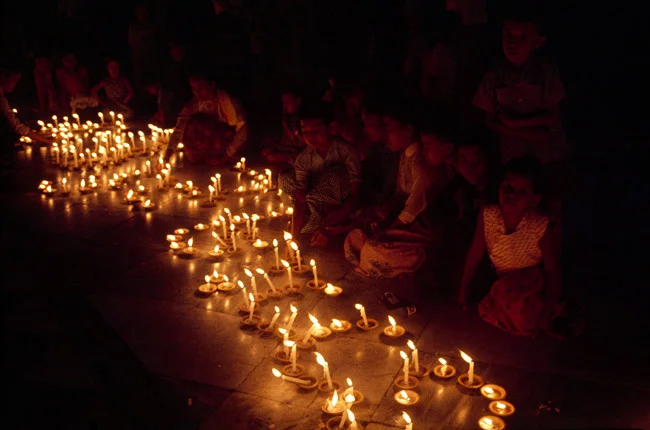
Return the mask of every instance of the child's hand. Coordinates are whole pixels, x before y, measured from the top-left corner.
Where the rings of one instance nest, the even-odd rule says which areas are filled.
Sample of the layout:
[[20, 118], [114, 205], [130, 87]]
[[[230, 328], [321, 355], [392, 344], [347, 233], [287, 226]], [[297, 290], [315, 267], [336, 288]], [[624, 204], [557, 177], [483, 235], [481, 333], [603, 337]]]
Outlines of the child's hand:
[[313, 233], [311, 238], [310, 245], [313, 247], [322, 247], [327, 245], [329, 241], [328, 237], [319, 229]]

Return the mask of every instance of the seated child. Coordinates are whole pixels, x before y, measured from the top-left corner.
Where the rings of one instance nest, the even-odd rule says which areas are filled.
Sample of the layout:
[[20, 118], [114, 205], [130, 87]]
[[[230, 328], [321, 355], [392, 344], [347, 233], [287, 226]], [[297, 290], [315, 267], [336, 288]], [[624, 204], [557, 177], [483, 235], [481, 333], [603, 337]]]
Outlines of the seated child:
[[431, 249], [441, 244], [444, 227], [448, 211], [444, 208], [453, 204], [453, 198], [447, 194], [446, 190], [454, 175], [451, 166], [453, 161], [454, 139], [440, 129], [423, 129], [419, 137], [416, 131], [413, 116], [408, 114], [404, 108], [385, 114], [384, 121], [387, 132], [389, 149], [400, 153], [396, 192], [391, 202], [377, 211], [378, 219], [383, 223], [382, 227], [368, 233], [358, 229], [351, 231], [346, 239], [344, 247], [347, 259], [356, 266], [355, 270], [362, 275], [381, 278], [393, 278], [401, 275], [415, 273], [425, 260], [427, 249]]
[[146, 88], [149, 93], [157, 97], [158, 110], [153, 121], [165, 127], [169, 127], [173, 126], [178, 115], [185, 104], [192, 96], [189, 80], [188, 63], [185, 47], [179, 43], [171, 42], [170, 45], [169, 57], [162, 67], [160, 81], [149, 85]]
[[479, 216], [473, 240], [468, 253], [458, 299], [459, 303], [464, 305], [470, 292], [469, 285], [486, 250], [499, 278], [492, 286], [490, 293], [479, 303], [479, 313], [485, 321], [503, 330], [516, 335], [533, 336], [541, 331], [551, 334], [551, 321], [555, 315], [561, 289], [561, 272], [551, 236], [555, 230], [549, 227], [549, 218], [538, 211], [537, 206], [541, 198], [540, 192], [541, 170], [538, 162], [531, 158], [512, 159], [505, 168], [505, 173], [499, 189], [499, 204], [485, 206]]
[[540, 30], [540, 25], [533, 19], [526, 17], [513, 17], [505, 20], [503, 25], [502, 48], [505, 55], [505, 62], [486, 74], [475, 95], [474, 105], [485, 112], [487, 126], [499, 135], [501, 154], [504, 163], [513, 158], [525, 156], [534, 156], [544, 164], [552, 185], [550, 192], [559, 193], [564, 186], [563, 166], [568, 154], [568, 146], [560, 115], [560, 104], [565, 98], [564, 87], [556, 67], [536, 56], [535, 51], [543, 45], [545, 37]]
[[56, 69], [57, 80], [60, 86], [64, 103], [63, 105], [70, 104], [73, 114], [79, 109], [85, 109], [89, 107], [98, 107], [98, 101], [95, 97], [91, 96], [89, 91], [88, 76], [86, 68], [78, 64], [75, 55], [70, 53], [65, 56], [61, 59], [62, 66]]
[[[133, 95], [133, 90], [127, 78], [120, 74], [120, 65], [118, 61], [110, 59], [107, 63], [107, 68], [109, 76], [102, 80], [99, 84], [92, 88], [91, 92], [92, 96], [101, 101], [102, 109], [105, 113], [112, 111], [123, 114], [125, 118], [131, 118], [133, 113], [128, 104]], [[105, 99], [101, 100], [99, 96], [99, 92], [102, 88], [105, 93]]]
[[329, 241], [323, 231], [323, 227], [339, 224], [346, 220], [355, 208], [359, 192], [359, 185], [361, 174], [358, 154], [352, 146], [332, 136], [329, 130], [331, 111], [325, 103], [317, 103], [312, 106], [304, 106], [301, 110], [301, 127], [307, 147], [296, 157], [293, 174], [281, 174], [279, 178], [279, 188], [295, 199], [294, 221], [292, 234], [296, 237], [301, 233], [313, 233], [311, 240], [312, 246], [323, 246]]
[[292, 89], [288, 89], [282, 92], [281, 98], [283, 110], [282, 123], [282, 135], [279, 141], [261, 151], [261, 154], [268, 163], [287, 163], [292, 165], [297, 155], [305, 148], [305, 144], [301, 136], [299, 110], [302, 100], [297, 91]]
[[35, 59], [34, 76], [39, 103], [40, 113], [50, 113], [57, 112], [58, 106], [53, 80], [53, 70], [51, 60], [44, 56], [40, 56]]
[[[247, 124], [245, 114], [238, 101], [223, 90], [216, 87], [215, 82], [202, 75], [195, 75], [190, 78], [190, 84], [194, 98], [187, 103], [179, 115], [166, 152], [169, 156], [181, 141], [185, 146], [185, 151], [190, 162], [207, 162], [214, 165], [227, 163], [237, 152], [241, 150], [247, 138]], [[221, 138], [215, 138], [214, 133], [193, 133], [195, 137], [205, 136], [208, 140], [185, 139], [185, 132], [188, 124], [194, 115], [201, 113], [211, 116], [217, 121], [226, 125], [232, 130], [231, 138], [226, 145], [219, 145], [225, 141]], [[209, 123], [202, 119], [196, 123], [197, 127]], [[219, 131], [215, 127], [212, 131]]]

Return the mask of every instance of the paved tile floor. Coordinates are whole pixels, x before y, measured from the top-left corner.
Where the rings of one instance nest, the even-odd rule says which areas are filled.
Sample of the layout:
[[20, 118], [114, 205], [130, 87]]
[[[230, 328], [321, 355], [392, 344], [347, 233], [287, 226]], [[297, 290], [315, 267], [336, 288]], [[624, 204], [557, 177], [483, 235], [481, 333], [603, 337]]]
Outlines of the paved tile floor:
[[[303, 391], [272, 376], [271, 369], [282, 366], [273, 359], [281, 340], [240, 329], [242, 295], [219, 293], [205, 299], [195, 289], [215, 269], [250, 286], [243, 268], [272, 268], [273, 254], [242, 243], [243, 253], [215, 264], [204, 257], [215, 244], [208, 232], [192, 232], [201, 256], [187, 260], [170, 251], [164, 236], [174, 229], [214, 220], [226, 206], [235, 213], [264, 214], [287, 207], [275, 193], [241, 197], [232, 195], [209, 210], [173, 191], [149, 196], [160, 208], [148, 214], [121, 203], [124, 193], [102, 189], [94, 195], [46, 198], [36, 193], [36, 186], [43, 177], [55, 181], [61, 173], [44, 167], [41, 150], [31, 149], [21, 155], [20, 181], [13, 175], [4, 182], [2, 199], [5, 213], [2, 254], [3, 327], [9, 348], [5, 354], [5, 378], [12, 391], [9, 416], [21, 421], [23, 428], [155, 428], [250, 429], [319, 429], [328, 417], [320, 410], [327, 397], [317, 391]], [[368, 429], [403, 429], [402, 409], [414, 419], [414, 429], [474, 429], [479, 418], [488, 413], [488, 401], [479, 395], [463, 393], [454, 382], [424, 377], [418, 389], [422, 401], [406, 409], [395, 403], [393, 381], [403, 369], [399, 350], [406, 350], [405, 339], [415, 340], [421, 363], [431, 367], [442, 356], [463, 372], [466, 368], [457, 351], [462, 349], [476, 359], [476, 373], [489, 382], [504, 386], [517, 412], [504, 420], [510, 429], [606, 428], [650, 428], [650, 380], [643, 348], [634, 349], [637, 359], [630, 357], [625, 342], [607, 337], [605, 327], [594, 324], [582, 337], [561, 343], [546, 338], [524, 339], [511, 336], [483, 323], [473, 307], [464, 311], [441, 299], [424, 277], [395, 281], [366, 281], [352, 274], [338, 242], [324, 250], [301, 247], [305, 259], [315, 258], [321, 278], [341, 286], [345, 292], [336, 299], [305, 289], [301, 295], [263, 302], [259, 312], [268, 321], [279, 305], [282, 325], [287, 322], [291, 302], [300, 310], [294, 326], [301, 337], [310, 325], [309, 312], [327, 326], [333, 317], [354, 322], [360, 317], [353, 304], [362, 302], [370, 318], [378, 319], [381, 328], [367, 333], [356, 329], [318, 342], [312, 350], [298, 352], [298, 361], [308, 375], [323, 376], [314, 354], [316, 350], [328, 360], [333, 378], [343, 384], [350, 377], [366, 399], [352, 408], [362, 426]], [[379, 299], [383, 291], [391, 291], [419, 308], [416, 314], [408, 318], [403, 309], [389, 311]], [[280, 239], [289, 218], [260, 220], [259, 226], [264, 240]], [[174, 174], [178, 180], [191, 179], [205, 189], [211, 171], [179, 167]], [[402, 340], [390, 342], [381, 332], [390, 313], [408, 332]], [[130, 172], [145, 162], [138, 158], [99, 175], [100, 183], [113, 173]], [[234, 188], [238, 176], [223, 169], [224, 187]], [[286, 276], [272, 278], [276, 285], [287, 284]], [[268, 289], [262, 277], [256, 278], [260, 290]], [[79, 182], [79, 173], [71, 174], [72, 184]]]

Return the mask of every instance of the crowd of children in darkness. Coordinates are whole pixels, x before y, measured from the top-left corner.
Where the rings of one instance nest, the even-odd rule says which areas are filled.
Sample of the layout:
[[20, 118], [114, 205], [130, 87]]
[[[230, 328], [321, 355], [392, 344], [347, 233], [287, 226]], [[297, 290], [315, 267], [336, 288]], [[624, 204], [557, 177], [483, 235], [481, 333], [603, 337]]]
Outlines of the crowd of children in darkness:
[[[138, 20], [128, 35], [133, 54], [134, 87], [121, 72], [119, 61], [106, 60], [107, 76], [91, 89], [88, 74], [72, 53], [65, 55], [56, 69], [48, 58], [36, 58], [34, 73], [40, 111], [103, 109], [132, 116], [131, 100], [136, 90], [155, 95], [159, 105], [154, 121], [174, 128], [170, 148], [183, 141], [189, 163], [228, 164], [243, 153], [254, 153], [281, 171], [277, 184], [295, 203], [293, 236], [309, 235], [311, 246], [324, 246], [339, 237], [346, 257], [361, 277], [401, 278], [414, 274], [424, 267], [446, 272], [445, 279], [460, 306], [478, 298], [480, 316], [490, 324], [516, 335], [533, 336], [540, 332], [559, 337], [553, 322], [561, 308], [560, 229], [569, 151], [561, 120], [561, 105], [566, 97], [558, 69], [536, 52], [546, 41], [540, 22], [524, 15], [505, 18], [502, 27], [503, 61], [488, 71], [473, 92], [472, 106], [483, 114], [483, 122], [469, 121], [461, 98], [468, 91], [459, 75], [451, 40], [454, 26], [460, 25], [458, 16], [447, 11], [435, 43], [408, 54], [405, 75], [417, 74], [415, 96], [401, 86], [370, 88], [363, 79], [332, 79], [319, 95], [296, 83], [283, 89], [281, 96], [282, 114], [277, 136], [253, 140], [244, 106], [205, 71], [196, 72], [187, 64], [185, 48], [178, 43], [170, 44], [170, 57], [156, 82], [144, 83], [151, 60], [150, 43], [155, 31], [143, 10], [138, 8]], [[0, 85], [0, 103], [4, 129], [40, 140], [46, 140], [23, 124], [12, 111], [6, 98], [20, 77], [18, 73], [3, 69]], [[215, 10], [226, 14], [228, 1], [215, 1]]]

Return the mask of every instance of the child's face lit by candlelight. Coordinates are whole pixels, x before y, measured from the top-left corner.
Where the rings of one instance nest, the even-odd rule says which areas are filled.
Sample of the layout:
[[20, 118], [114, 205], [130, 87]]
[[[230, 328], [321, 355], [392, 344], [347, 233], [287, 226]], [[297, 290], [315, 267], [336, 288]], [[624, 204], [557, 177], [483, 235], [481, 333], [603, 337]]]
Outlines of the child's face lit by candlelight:
[[281, 100], [284, 112], [288, 114], [292, 114], [296, 113], [301, 103], [301, 99], [293, 94], [291, 93], [283, 93], [281, 96]]
[[408, 125], [404, 125], [397, 120], [389, 117], [384, 117], [383, 122], [387, 137], [387, 148], [392, 152], [397, 152], [407, 147], [413, 143], [413, 138], [414, 130], [413, 126]]
[[198, 99], [202, 101], [206, 101], [211, 100], [214, 96], [214, 88], [215, 86], [213, 82], [210, 82], [203, 78], [190, 78], [190, 85], [193, 93]]
[[502, 182], [499, 189], [499, 202], [504, 212], [522, 214], [538, 205], [541, 199], [540, 195], [535, 194], [534, 187], [535, 185], [533, 180], [525, 176], [514, 173], [507, 173]]
[[303, 119], [301, 122], [302, 133], [304, 139], [307, 144], [317, 149], [326, 150], [329, 146], [331, 138], [328, 125], [321, 119]]
[[480, 148], [476, 146], [461, 146], [458, 150], [458, 159], [457, 163], [459, 172], [470, 185], [478, 185], [487, 175], [487, 166], [486, 161]]
[[363, 120], [364, 129], [364, 133], [369, 142], [375, 144], [379, 143], [383, 141], [385, 137], [385, 132], [384, 127], [382, 121], [381, 115], [375, 114], [371, 114], [364, 112], [362, 116]]
[[505, 56], [509, 62], [516, 66], [521, 66], [525, 64], [535, 50], [543, 45], [545, 37], [540, 35], [536, 25], [531, 22], [526, 22], [506, 21], [503, 26], [502, 39], [502, 46]]
[[110, 61], [107, 66], [107, 69], [109, 74], [112, 79], [117, 79], [120, 75], [120, 66], [118, 62], [116, 61]]
[[421, 134], [422, 150], [422, 154], [427, 163], [431, 166], [438, 166], [442, 164], [452, 155], [454, 148], [454, 144], [443, 140], [433, 134]]

